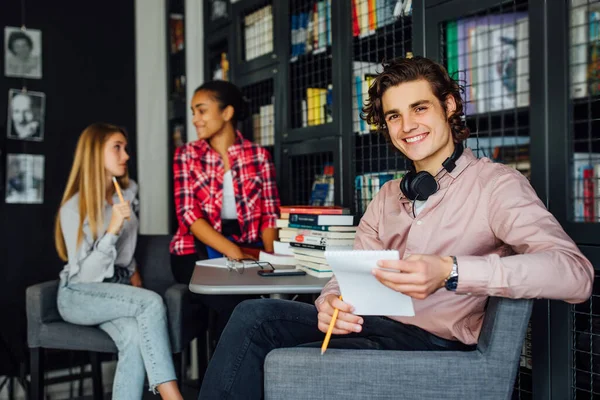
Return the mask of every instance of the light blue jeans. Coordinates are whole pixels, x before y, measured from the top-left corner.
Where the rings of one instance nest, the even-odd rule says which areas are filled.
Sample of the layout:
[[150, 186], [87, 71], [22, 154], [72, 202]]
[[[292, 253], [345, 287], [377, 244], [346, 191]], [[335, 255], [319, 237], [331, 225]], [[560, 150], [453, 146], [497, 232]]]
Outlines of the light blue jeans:
[[61, 282], [58, 294], [57, 304], [59, 312], [65, 321], [75, 324], [91, 326], [97, 325], [113, 339], [118, 349], [118, 361], [113, 386], [112, 400], [142, 399], [145, 374], [147, 373], [150, 388], [155, 394], [157, 385], [176, 379], [171, 352], [167, 327], [166, 308], [160, 295], [152, 291], [123, 284], [107, 283], [83, 283], [69, 284]]

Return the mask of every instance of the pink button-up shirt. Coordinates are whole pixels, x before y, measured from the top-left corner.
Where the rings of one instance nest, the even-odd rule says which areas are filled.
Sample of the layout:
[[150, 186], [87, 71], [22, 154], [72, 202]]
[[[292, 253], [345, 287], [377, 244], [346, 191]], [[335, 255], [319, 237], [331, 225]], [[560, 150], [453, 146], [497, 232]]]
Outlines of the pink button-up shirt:
[[[594, 273], [593, 267], [563, 230], [559, 223], [546, 209], [525, 177], [513, 169], [485, 158], [477, 159], [469, 148], [465, 150], [451, 174], [444, 172], [439, 181], [440, 189], [428, 199], [424, 209], [414, 219], [410, 200], [403, 196], [397, 180], [386, 183], [370, 204], [359, 225], [354, 244], [354, 249], [398, 249], [402, 258], [412, 254], [456, 255], [458, 263], [459, 279], [456, 293], [441, 288], [423, 300], [413, 299], [415, 317], [389, 317], [403, 323], [417, 326], [437, 336], [470, 344], [476, 343], [481, 329], [487, 296], [560, 299], [571, 303], [584, 302], [591, 295]], [[324, 288], [316, 304], [329, 294], [340, 294], [339, 286], [334, 276]]]

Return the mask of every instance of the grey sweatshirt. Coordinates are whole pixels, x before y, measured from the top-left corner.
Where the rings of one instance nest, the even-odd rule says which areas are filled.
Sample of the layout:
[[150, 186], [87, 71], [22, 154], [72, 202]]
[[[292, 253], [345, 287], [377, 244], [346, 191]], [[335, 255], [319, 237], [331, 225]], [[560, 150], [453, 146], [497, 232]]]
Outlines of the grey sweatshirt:
[[[137, 235], [139, 223], [135, 213], [131, 213], [131, 219], [125, 221], [121, 232], [117, 235], [105, 232], [112, 217], [112, 206], [105, 201], [104, 216], [104, 225], [100, 230], [97, 240], [94, 242], [87, 217], [83, 223], [83, 237], [81, 243], [76, 247], [79, 224], [79, 193], [70, 198], [60, 209], [60, 220], [68, 256], [68, 261], [59, 275], [62, 282], [77, 283], [102, 282], [105, 278], [112, 277], [114, 273], [114, 266], [126, 266], [132, 274], [136, 267], [134, 255], [137, 239]], [[132, 179], [128, 188], [122, 190], [124, 200], [133, 203], [137, 195], [137, 184]], [[113, 204], [120, 201], [116, 192], [113, 197]]]

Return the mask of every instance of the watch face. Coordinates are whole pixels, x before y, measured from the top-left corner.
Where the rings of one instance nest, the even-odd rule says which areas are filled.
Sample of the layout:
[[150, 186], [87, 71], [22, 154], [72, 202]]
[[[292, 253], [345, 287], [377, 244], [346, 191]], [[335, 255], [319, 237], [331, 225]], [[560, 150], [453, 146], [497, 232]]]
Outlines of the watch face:
[[448, 280], [446, 283], [446, 289], [451, 291], [455, 291], [457, 288], [458, 281], [458, 277], [456, 276], [448, 279]]

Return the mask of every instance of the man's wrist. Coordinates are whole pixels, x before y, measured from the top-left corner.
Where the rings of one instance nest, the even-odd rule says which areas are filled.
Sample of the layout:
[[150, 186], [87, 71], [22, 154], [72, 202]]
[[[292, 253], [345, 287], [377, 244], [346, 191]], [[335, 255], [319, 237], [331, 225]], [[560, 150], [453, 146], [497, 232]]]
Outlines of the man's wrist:
[[455, 256], [451, 256], [452, 264], [452, 268], [448, 276], [445, 281], [444, 285], [447, 290], [455, 292], [457, 288], [458, 284], [458, 264], [457, 260]]
[[440, 285], [441, 289], [445, 287], [446, 283], [452, 272], [453, 268], [453, 264], [454, 262], [452, 256], [445, 256], [447, 257], [442, 257], [444, 267], [443, 270], [443, 274], [442, 272], [443, 279]]

